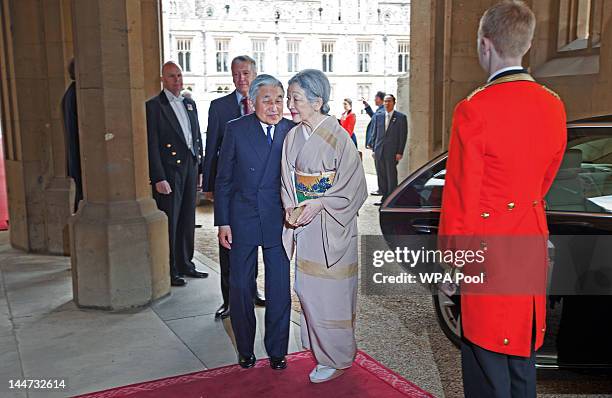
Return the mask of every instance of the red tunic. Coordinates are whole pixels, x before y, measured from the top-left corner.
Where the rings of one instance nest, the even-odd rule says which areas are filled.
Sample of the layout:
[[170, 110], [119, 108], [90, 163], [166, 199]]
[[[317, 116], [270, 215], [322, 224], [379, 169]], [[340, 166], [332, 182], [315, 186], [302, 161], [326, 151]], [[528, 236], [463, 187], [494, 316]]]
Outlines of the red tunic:
[[340, 123], [341, 125], [349, 134], [351, 137], [354, 133], [354, 129], [356, 122], [356, 117], [354, 112], [349, 113], [348, 116], [345, 111], [341, 116]]
[[[498, 237], [509, 236], [534, 236], [545, 242], [548, 232], [543, 199], [552, 183], [564, 154], [567, 138], [565, 110], [563, 104], [556, 94], [533, 81], [529, 75], [522, 74], [508, 79], [499, 79], [480, 89], [458, 104], [454, 111], [439, 230], [440, 240], [454, 236]], [[542, 345], [545, 332], [546, 295], [542, 294], [511, 294], [461, 295], [462, 324], [464, 336], [473, 343], [488, 350], [509, 355], [530, 356], [535, 312], [535, 350]], [[544, 282], [546, 273], [546, 249], [544, 244], [538, 262], [533, 264]], [[507, 273], [517, 268], [516, 254], [513, 261], [501, 262]]]

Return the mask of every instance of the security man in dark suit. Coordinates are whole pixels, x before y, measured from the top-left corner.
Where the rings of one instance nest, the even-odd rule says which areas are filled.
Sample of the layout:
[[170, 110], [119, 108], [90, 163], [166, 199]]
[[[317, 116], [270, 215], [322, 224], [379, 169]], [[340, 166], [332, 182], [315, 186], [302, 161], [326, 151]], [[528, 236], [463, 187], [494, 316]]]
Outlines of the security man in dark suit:
[[195, 102], [180, 95], [183, 85], [181, 68], [172, 61], [163, 64], [162, 73], [163, 92], [146, 102], [146, 113], [150, 180], [153, 186], [153, 196], [160, 210], [164, 211], [168, 218], [170, 253], [170, 274], [172, 286], [182, 286], [187, 283], [182, 277], [206, 278], [208, 274], [196, 270], [193, 262], [196, 194], [199, 161], [202, 156], [202, 144], [196, 106]]
[[397, 164], [402, 158], [407, 139], [407, 118], [405, 114], [394, 110], [395, 104], [395, 98], [392, 94], [387, 94], [384, 99], [385, 112], [376, 112], [372, 120], [373, 128], [372, 140], [373, 146], [373, 153], [378, 180], [379, 191], [383, 197], [380, 202], [375, 203], [375, 205], [381, 205], [386, 198], [397, 186]]
[[[235, 57], [232, 61], [231, 66], [233, 81], [236, 88], [232, 93], [212, 101], [209, 109], [205, 156], [203, 164], [203, 178], [202, 185], [205, 196], [210, 200], [214, 200], [214, 194], [217, 171], [217, 163], [227, 122], [252, 112], [248, 99], [248, 91], [250, 85], [257, 75], [256, 63], [250, 56], [243, 55]], [[215, 318], [225, 318], [229, 316], [229, 288], [230, 268], [229, 251], [219, 244], [219, 260], [221, 271], [221, 287], [223, 302], [215, 314]], [[265, 300], [256, 288], [256, 283], [254, 278], [253, 283], [255, 295], [255, 304], [261, 306], [265, 305]]]
[[76, 93], [75, 70], [74, 59], [71, 59], [68, 69], [69, 75], [72, 81], [64, 95], [61, 103], [65, 134], [66, 157], [67, 163], [67, 175], [73, 179], [75, 184], [75, 191], [74, 212], [76, 213], [79, 202], [83, 199], [82, 180], [80, 153], [78, 122]]

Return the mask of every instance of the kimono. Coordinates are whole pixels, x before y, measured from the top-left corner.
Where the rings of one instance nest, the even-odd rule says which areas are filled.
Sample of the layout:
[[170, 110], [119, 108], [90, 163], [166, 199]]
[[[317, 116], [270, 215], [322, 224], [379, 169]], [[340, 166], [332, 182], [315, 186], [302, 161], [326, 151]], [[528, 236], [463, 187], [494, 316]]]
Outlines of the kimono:
[[338, 369], [350, 368], [356, 353], [354, 330], [358, 283], [358, 265], [357, 212], [368, 197], [364, 171], [358, 153], [349, 136], [333, 117], [326, 117], [308, 137], [301, 123], [289, 131], [284, 143], [281, 168], [282, 198], [284, 208], [294, 208], [298, 205], [294, 177], [296, 172], [310, 174], [336, 172], [332, 184], [317, 200], [322, 204], [322, 210], [309, 224], [295, 228], [285, 225], [283, 233], [283, 244], [289, 258], [296, 254], [295, 290], [301, 302], [301, 337], [303, 346], [312, 351], [318, 363]]

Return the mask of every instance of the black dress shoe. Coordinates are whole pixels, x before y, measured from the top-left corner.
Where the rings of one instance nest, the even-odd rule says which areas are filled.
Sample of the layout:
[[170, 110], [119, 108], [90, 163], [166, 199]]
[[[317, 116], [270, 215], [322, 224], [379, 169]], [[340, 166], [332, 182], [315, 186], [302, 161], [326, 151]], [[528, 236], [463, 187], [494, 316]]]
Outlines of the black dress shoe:
[[264, 307], [266, 303], [264, 296], [261, 293], [257, 292], [253, 300], [254, 304], [257, 306]]
[[187, 282], [183, 278], [179, 277], [171, 277], [171, 286], [185, 286]]
[[369, 193], [371, 194], [369, 195], [376, 196], [382, 196], [382, 193], [379, 191], [373, 191]]
[[287, 366], [287, 362], [284, 356], [282, 357], [270, 357], [270, 366], [272, 369], [279, 370], [285, 369]]
[[204, 272], [196, 271], [198, 270], [192, 270], [194, 271], [185, 272], [181, 273], [182, 276], [186, 276], [194, 278], [206, 278], [208, 277], [208, 273]]
[[241, 355], [239, 355], [239, 365], [243, 368], [250, 368], [254, 366], [256, 362], [256, 358], [252, 353], [249, 357], [245, 357]]
[[224, 319], [228, 317], [229, 315], [229, 307], [226, 305], [224, 304], [223, 303], [215, 313], [215, 318], [219, 318]]

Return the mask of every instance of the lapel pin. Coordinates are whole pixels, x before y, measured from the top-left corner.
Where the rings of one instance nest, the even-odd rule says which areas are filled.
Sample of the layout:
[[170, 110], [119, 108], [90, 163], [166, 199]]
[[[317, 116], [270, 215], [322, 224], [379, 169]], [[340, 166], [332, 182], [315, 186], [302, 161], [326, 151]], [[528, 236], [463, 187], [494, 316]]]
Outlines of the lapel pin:
[[192, 104], [186, 104], [187, 110], [189, 111], [193, 111], [193, 107]]

